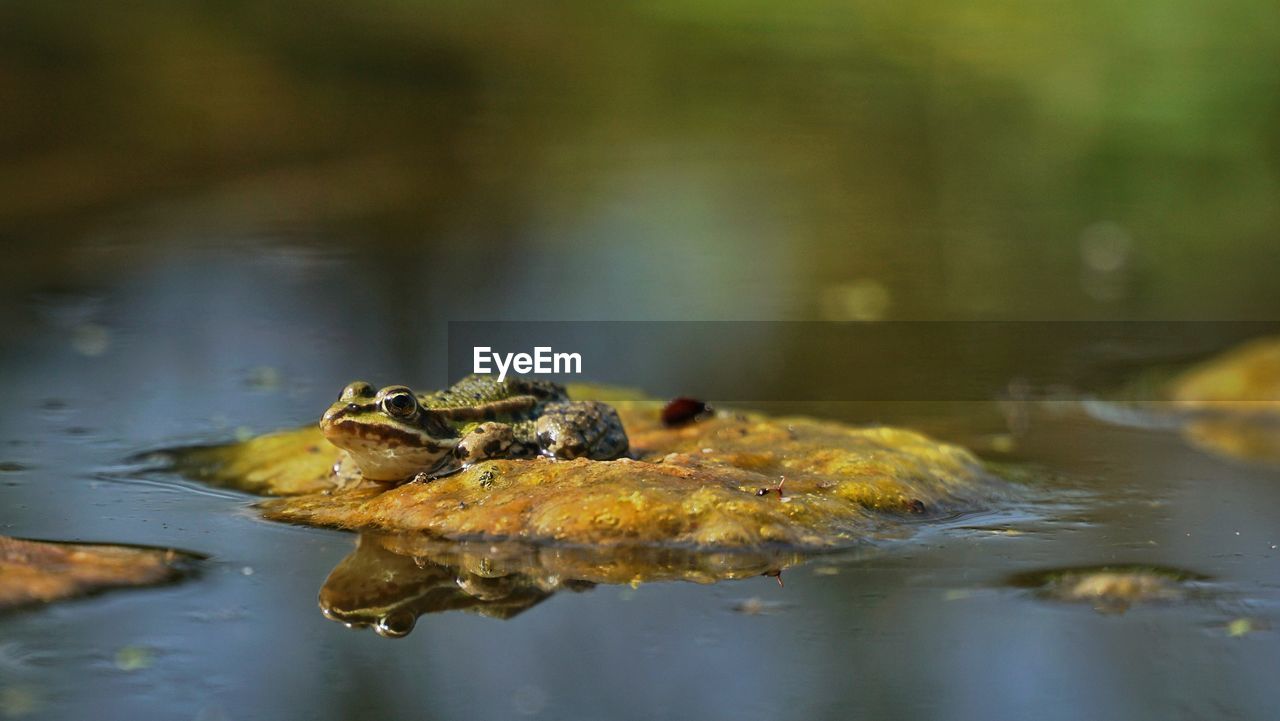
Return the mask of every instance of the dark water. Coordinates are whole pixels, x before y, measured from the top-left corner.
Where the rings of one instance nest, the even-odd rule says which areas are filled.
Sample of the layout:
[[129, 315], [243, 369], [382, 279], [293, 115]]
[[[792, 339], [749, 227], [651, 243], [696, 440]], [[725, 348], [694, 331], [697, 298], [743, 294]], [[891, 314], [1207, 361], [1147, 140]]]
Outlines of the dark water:
[[[643, 3], [624, 9], [571, 4], [520, 13], [499, 5], [163, 4], [67, 10], [14, 2], [0, 10], [0, 242], [0, 365], [9, 396], [0, 413], [0, 531], [7, 535], [175, 546], [211, 556], [199, 578], [166, 588], [118, 592], [0, 618], [0, 716], [43, 718], [949, 718], [1267, 718], [1280, 701], [1273, 679], [1279, 636], [1266, 628], [1232, 638], [1230, 621], [1278, 624], [1277, 469], [1197, 451], [1170, 430], [1117, 427], [1070, 408], [1027, 406], [1012, 455], [1036, 482], [1038, 502], [918, 527], [914, 537], [812, 560], [776, 579], [610, 586], [556, 595], [505, 622], [461, 612], [424, 615], [408, 638], [392, 641], [324, 619], [315, 598], [329, 571], [354, 548], [354, 536], [259, 521], [245, 496], [132, 469], [123, 460], [138, 451], [311, 422], [351, 378], [414, 382], [445, 377], [448, 320], [1275, 319], [1280, 88], [1280, 16], [1267, 3], [1091, 5], [1074, 9], [807, 3], [787, 12]], [[1005, 586], [1012, 573], [1121, 562], [1174, 567], [1210, 577], [1206, 597], [1106, 614]], [[996, 402], [791, 405], [855, 423], [888, 419], [983, 449], [1011, 428]], [[690, 374], [676, 358], [647, 391], [677, 393]]]

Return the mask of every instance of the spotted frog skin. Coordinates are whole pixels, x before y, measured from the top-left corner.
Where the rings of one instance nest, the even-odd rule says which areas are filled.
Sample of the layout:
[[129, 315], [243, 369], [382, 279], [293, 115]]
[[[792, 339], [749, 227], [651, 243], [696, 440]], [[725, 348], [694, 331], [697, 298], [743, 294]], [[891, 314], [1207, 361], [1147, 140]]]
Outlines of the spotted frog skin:
[[628, 439], [614, 408], [596, 401], [570, 401], [562, 385], [510, 376], [501, 381], [488, 376], [467, 376], [446, 390], [421, 395], [404, 386], [389, 386], [376, 391], [370, 383], [359, 381], [348, 384], [320, 420], [320, 428], [329, 441], [345, 451], [347, 464], [354, 465], [363, 479], [385, 483], [438, 478], [485, 459], [524, 458], [540, 455], [558, 459], [587, 458], [604, 460], [616, 458], [628, 452]]

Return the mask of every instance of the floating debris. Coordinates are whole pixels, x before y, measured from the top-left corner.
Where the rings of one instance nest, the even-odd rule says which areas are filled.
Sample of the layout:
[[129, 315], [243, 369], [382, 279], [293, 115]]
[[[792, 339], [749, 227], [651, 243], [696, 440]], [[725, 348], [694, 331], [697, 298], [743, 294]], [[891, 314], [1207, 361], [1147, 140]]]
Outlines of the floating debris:
[[118, 650], [114, 659], [114, 665], [118, 670], [129, 672], [143, 670], [150, 667], [153, 661], [153, 654], [149, 648], [138, 646], [125, 646]]
[[1244, 637], [1258, 631], [1269, 630], [1271, 627], [1269, 623], [1263, 620], [1248, 618], [1237, 618], [1229, 622], [1226, 626], [1226, 630], [1229, 637], [1236, 638]]

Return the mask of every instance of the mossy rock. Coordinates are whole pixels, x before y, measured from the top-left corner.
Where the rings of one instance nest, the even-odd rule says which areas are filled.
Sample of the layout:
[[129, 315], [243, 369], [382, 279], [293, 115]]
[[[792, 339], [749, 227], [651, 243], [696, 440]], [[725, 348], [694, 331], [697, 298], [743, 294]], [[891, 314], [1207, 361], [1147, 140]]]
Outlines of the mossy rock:
[[1171, 405], [1188, 416], [1183, 429], [1183, 436], [1195, 446], [1220, 455], [1247, 460], [1280, 463], [1280, 338], [1270, 337], [1250, 341], [1179, 374], [1169, 385], [1167, 395]]
[[196, 449], [178, 454], [176, 468], [194, 477], [263, 494], [287, 496], [260, 504], [265, 515], [274, 520], [363, 531], [422, 532], [450, 540], [481, 538], [602, 545], [661, 544], [703, 548], [775, 545], [799, 548], [833, 548], [873, 538], [905, 535], [915, 520], [988, 507], [1017, 493], [1013, 485], [989, 472], [971, 452], [908, 430], [888, 427], [857, 427], [806, 418], [770, 418], [759, 414], [722, 412], [674, 429], [661, 425], [660, 404], [648, 401], [614, 401], [631, 441], [631, 457], [613, 461], [492, 460], [447, 477], [390, 488], [368, 483], [349, 489], [335, 489], [329, 470], [339, 455], [313, 428], [286, 431], [227, 446]]
[[1179, 369], [1157, 368], [1138, 375], [1111, 400], [1089, 406], [1094, 415], [1109, 421], [1175, 429], [1194, 447], [1223, 457], [1274, 464], [1280, 463], [1280, 337], [1265, 337], [1246, 342], [1192, 366]]

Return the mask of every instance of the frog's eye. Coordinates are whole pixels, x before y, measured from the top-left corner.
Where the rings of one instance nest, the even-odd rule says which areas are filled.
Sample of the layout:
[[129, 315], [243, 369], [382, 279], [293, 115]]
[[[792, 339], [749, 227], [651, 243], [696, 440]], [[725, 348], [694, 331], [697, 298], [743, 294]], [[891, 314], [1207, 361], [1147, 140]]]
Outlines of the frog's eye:
[[389, 415], [396, 418], [407, 418], [417, 413], [418, 407], [416, 397], [409, 389], [397, 389], [384, 393], [381, 403], [382, 409]]
[[360, 398], [369, 398], [374, 396], [375, 390], [371, 384], [363, 381], [356, 381], [346, 386], [341, 393], [339, 397], [339, 401], [348, 401]]

